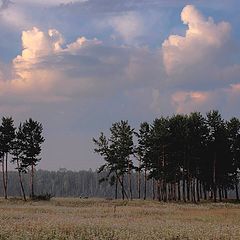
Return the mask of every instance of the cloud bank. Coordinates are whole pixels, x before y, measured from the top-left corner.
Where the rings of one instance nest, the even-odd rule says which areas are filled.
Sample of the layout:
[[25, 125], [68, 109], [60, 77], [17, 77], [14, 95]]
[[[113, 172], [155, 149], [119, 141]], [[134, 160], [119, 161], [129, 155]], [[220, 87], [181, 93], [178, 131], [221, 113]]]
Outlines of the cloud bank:
[[[130, 119], [135, 126], [139, 121], [150, 120], [160, 115], [170, 115], [174, 113], [188, 113], [192, 111], [200, 111], [204, 112], [216, 108], [222, 111], [225, 116], [238, 115], [237, 110], [240, 103], [240, 53], [239, 42], [236, 38], [235, 29], [229, 21], [221, 20], [206, 16], [200, 12], [198, 8], [192, 5], [186, 5], [178, 14], [182, 24], [165, 32], [161, 31], [164, 24], [155, 24], [154, 21], [159, 21], [160, 17], [151, 16], [151, 21], [147, 21], [144, 12], [143, 6], [159, 6], [159, 1], [144, 2], [134, 5], [134, 1], [129, 1], [129, 4], [115, 4], [111, 1], [104, 0], [110, 5], [101, 5], [99, 1], [90, 0], [85, 2], [64, 4], [55, 8], [47, 8], [46, 12], [55, 9], [63, 11], [76, 8], [69, 25], [74, 21], [80, 12], [79, 18], [67, 32], [61, 22], [55, 27], [56, 19], [49, 24], [38, 24], [39, 21], [29, 21], [20, 7], [11, 5], [0, 13], [1, 22], [0, 28], [10, 23], [18, 37], [20, 43], [14, 56], [8, 61], [4, 61], [4, 57], [0, 56], [0, 110], [4, 113], [19, 116], [19, 120], [30, 115], [44, 122], [49, 133], [49, 149], [58, 149], [57, 143], [64, 147], [64, 135], [67, 139], [81, 142], [83, 155], [89, 160], [94, 157], [85, 151], [90, 149], [92, 136], [101, 130], [105, 130], [112, 122], [122, 119]], [[93, 9], [99, 7], [98, 12], [92, 21], [78, 6], [88, 9]], [[157, 43], [151, 44], [146, 40], [159, 35]], [[49, 155], [57, 161], [59, 157], [49, 150]], [[23, 1], [22, 4], [34, 4], [33, 1]], [[13, 21], [14, 10], [18, 20]], [[64, 19], [71, 18], [68, 11]], [[160, 14], [162, 19], [168, 16]], [[177, 0], [173, 5], [178, 6]], [[80, 134], [82, 138], [75, 135]]]

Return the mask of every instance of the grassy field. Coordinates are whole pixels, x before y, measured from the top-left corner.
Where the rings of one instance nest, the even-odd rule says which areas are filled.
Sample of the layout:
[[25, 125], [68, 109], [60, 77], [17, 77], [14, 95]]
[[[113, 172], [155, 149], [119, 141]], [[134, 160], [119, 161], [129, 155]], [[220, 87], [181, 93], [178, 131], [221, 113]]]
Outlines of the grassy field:
[[97, 199], [70, 199], [53, 199], [48, 202], [24, 202], [14, 199], [6, 201], [0, 199], [0, 239], [42, 239], [95, 239], [117, 239], [121, 240], [132, 239], [136, 240], [173, 239], [240, 239], [240, 205], [227, 203], [206, 203], [197, 205], [187, 204], [160, 203], [151, 201], [134, 201], [130, 202], [118, 201], [112, 201]]

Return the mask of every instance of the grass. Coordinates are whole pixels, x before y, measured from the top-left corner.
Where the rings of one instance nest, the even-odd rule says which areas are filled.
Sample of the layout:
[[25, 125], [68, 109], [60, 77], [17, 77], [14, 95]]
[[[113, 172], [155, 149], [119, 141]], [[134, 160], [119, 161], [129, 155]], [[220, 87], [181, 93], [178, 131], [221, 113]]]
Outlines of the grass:
[[63, 199], [57, 198], [47, 202], [25, 202], [15, 199], [6, 200], [0, 199], [0, 239], [15, 239], [33, 240], [58, 239], [63, 240], [68, 239], [115, 240], [138, 239], [136, 240], [183, 239], [240, 239], [240, 205], [229, 203], [205, 203], [197, 205], [189, 204], [165, 203], [161, 203], [150, 201], [135, 200], [131, 202], [121, 201], [111, 201], [100, 199], [79, 199], [67, 198]]

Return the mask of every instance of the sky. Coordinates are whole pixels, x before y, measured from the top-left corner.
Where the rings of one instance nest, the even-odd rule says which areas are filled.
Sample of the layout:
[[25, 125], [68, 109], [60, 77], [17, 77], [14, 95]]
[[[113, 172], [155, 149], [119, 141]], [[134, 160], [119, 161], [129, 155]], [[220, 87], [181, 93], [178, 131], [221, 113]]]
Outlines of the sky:
[[40, 162], [38, 168], [54, 170], [65, 168], [76, 171], [82, 169], [96, 169], [102, 162], [102, 158], [94, 153], [92, 138], [99, 136], [100, 132], [108, 133], [111, 123], [122, 120], [128, 120], [132, 127], [137, 129], [141, 122], [146, 121], [150, 122], [155, 118], [180, 113], [189, 113], [197, 110], [204, 114], [213, 109], [218, 109], [224, 118], [228, 119], [233, 116], [240, 117], [239, 107], [240, 103], [240, 0], [212, 0], [211, 2], [203, 0], [78, 0], [0, 0], [0, 116], [13, 116], [17, 125], [30, 117], [43, 123], [45, 141]]

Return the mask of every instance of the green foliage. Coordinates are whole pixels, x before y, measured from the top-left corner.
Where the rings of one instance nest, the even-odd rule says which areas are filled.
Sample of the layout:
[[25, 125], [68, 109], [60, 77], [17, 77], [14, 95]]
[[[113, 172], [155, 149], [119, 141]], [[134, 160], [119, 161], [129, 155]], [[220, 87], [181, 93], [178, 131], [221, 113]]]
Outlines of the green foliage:
[[[133, 147], [133, 140], [132, 136], [133, 132], [128, 123], [123, 121], [113, 124], [110, 130], [111, 134], [108, 140], [102, 133], [99, 139], [94, 141], [98, 148], [94, 150], [102, 155], [107, 163], [100, 168], [100, 172], [107, 169], [116, 176], [124, 176], [128, 169], [129, 165], [139, 173], [144, 169], [145, 173], [147, 172], [148, 179], [153, 179], [157, 181], [158, 190], [158, 194], [165, 191], [165, 196], [173, 194], [167, 193], [173, 191], [176, 197], [176, 190], [170, 189], [169, 191], [167, 184], [171, 184], [171, 187], [178, 185], [178, 194], [181, 199], [180, 192], [185, 196], [185, 185], [187, 188], [187, 195], [188, 201], [191, 197], [195, 202], [196, 196], [199, 200], [200, 190], [201, 186], [204, 190], [206, 199], [206, 191], [212, 192], [216, 201], [217, 188], [219, 191], [219, 198], [230, 189], [235, 186], [237, 195], [237, 185], [239, 181], [240, 161], [240, 122], [237, 118], [233, 118], [226, 123], [218, 111], [214, 110], [207, 113], [205, 118], [198, 112], [194, 112], [188, 115], [184, 115], [178, 114], [171, 117], [164, 117], [156, 118], [152, 124], [145, 122], [141, 123], [139, 131], [134, 133], [137, 138], [137, 145]], [[129, 161], [130, 156], [134, 156], [139, 162], [138, 166], [133, 166], [132, 160]]]
[[33, 181], [33, 166], [37, 165], [41, 158], [39, 156], [41, 152], [41, 145], [44, 141], [42, 134], [43, 129], [41, 124], [36, 121], [33, 121], [31, 118], [23, 123], [19, 125], [19, 127], [16, 131], [12, 117], [2, 117], [2, 124], [0, 127], [0, 154], [2, 166], [3, 178], [3, 182], [4, 192], [5, 198], [7, 198], [8, 182], [8, 154], [10, 153], [12, 156], [11, 162], [17, 164], [16, 168], [19, 174], [19, 179], [24, 198], [26, 200], [23, 186], [21, 173], [25, 173], [30, 169], [28, 169], [31, 165], [32, 177]]
[[110, 136], [108, 139], [102, 132], [98, 139], [93, 138], [93, 141], [96, 147], [94, 151], [99, 154], [103, 157], [106, 163], [99, 168], [98, 172], [107, 171], [107, 176], [99, 181], [103, 182], [104, 181], [109, 181], [110, 185], [116, 184], [116, 188], [119, 181], [122, 189], [123, 199], [126, 194], [124, 189], [124, 185], [123, 178], [125, 173], [129, 171], [129, 169], [133, 167], [132, 161], [130, 157], [133, 153], [134, 149], [133, 138], [134, 129], [131, 128], [127, 121], [119, 121], [121, 122], [114, 123], [110, 129]]
[[22, 126], [22, 138], [23, 144], [22, 142], [23, 150], [23, 156], [22, 154], [23, 161], [22, 161], [25, 166], [29, 166], [33, 165], [36, 166], [37, 164], [41, 159], [39, 156], [41, 152], [41, 145], [44, 141], [42, 134], [43, 129], [42, 124], [38, 122], [33, 120], [30, 118], [31, 119], [25, 121]]
[[12, 118], [13, 117], [3, 117], [2, 120], [2, 124], [0, 127], [0, 143], [1, 151], [5, 154], [9, 153], [12, 148], [13, 143], [15, 136], [15, 131], [14, 122]]

